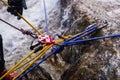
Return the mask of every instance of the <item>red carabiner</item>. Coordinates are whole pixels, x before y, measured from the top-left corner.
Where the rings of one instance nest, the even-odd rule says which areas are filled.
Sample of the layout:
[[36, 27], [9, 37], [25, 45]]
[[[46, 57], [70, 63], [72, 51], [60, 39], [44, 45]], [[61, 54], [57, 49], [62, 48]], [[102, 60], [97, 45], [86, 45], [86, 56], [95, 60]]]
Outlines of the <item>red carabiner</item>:
[[48, 45], [56, 43], [55, 42], [55, 41], [51, 36], [44, 34], [42, 34], [38, 36], [38, 41], [39, 41], [43, 44], [47, 44]]

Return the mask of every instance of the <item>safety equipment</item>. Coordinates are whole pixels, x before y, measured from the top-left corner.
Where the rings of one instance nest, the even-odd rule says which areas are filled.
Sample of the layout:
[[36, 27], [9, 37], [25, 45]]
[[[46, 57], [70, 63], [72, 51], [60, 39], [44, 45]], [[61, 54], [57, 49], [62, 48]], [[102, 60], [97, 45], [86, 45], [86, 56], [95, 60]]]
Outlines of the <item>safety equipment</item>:
[[55, 42], [55, 41], [51, 36], [44, 34], [42, 34], [38, 36], [39, 43], [40, 42], [43, 44], [47, 44], [48, 45], [56, 43]]
[[22, 16], [23, 12], [23, 8], [26, 9], [27, 9], [27, 8], [25, 0], [8, 0], [8, 5], [9, 3], [10, 7], [8, 7], [7, 11], [16, 16], [17, 16], [18, 21], [20, 18], [18, 15], [19, 12]]

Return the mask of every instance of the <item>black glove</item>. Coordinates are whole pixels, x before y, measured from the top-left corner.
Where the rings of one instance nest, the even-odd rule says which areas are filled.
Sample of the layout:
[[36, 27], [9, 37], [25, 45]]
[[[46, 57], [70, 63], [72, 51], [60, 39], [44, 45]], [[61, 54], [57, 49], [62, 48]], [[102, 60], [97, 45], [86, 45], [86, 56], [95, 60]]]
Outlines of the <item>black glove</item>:
[[23, 8], [26, 9], [27, 9], [26, 3], [25, 0], [8, 0], [8, 5], [9, 3], [10, 7], [8, 7], [7, 11], [14, 15], [18, 17], [17, 19], [21, 19], [20, 18], [17, 13], [20, 13], [22, 16], [23, 12]]

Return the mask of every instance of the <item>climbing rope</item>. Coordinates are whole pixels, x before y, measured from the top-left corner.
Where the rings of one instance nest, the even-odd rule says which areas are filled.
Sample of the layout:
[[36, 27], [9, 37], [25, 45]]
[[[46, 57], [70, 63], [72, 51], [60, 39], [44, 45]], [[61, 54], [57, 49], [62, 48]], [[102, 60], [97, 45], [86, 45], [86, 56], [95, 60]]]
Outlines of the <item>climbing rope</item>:
[[[79, 35], [77, 35], [72, 38], [70, 38], [70, 39], [66, 40], [66, 43], [67, 41], [70, 41], [74, 39], [75, 40], [75, 38], [86, 33], [87, 32], [91, 31], [93, 29], [96, 28], [97, 29], [97, 26], [94, 25], [89, 28], [86, 30], [80, 33]], [[63, 50], [63, 47], [60, 45], [60, 46], [58, 46], [58, 48], [53, 48], [56, 49], [54, 50], [55, 52], [52, 53], [50, 55], [48, 55], [48, 57], [45, 57], [45, 61], [48, 57], [52, 56], [54, 53], [56, 53], [56, 52], [58, 53]], [[59, 44], [60, 43], [63, 44], [64, 42], [63, 42], [64, 40], [58, 41], [56, 40], [56, 44]], [[26, 72], [26, 73], [24, 73], [23, 75], [26, 75], [29, 71]], [[19, 80], [18, 78], [17, 80]], [[44, 60], [42, 61], [43, 62]], [[94, 31], [93, 31], [94, 32]], [[87, 35], [87, 34], [86, 34]], [[85, 35], [84, 35], [85, 36]], [[61, 42], [62, 42], [62, 43]], [[61, 49], [62, 48], [62, 49]], [[41, 63], [41, 62], [40, 62]], [[30, 68], [31, 69], [31, 68]], [[32, 68], [33, 69], [33, 68]], [[30, 70], [31, 71], [31, 70]]]
[[[40, 60], [36, 64], [34, 64], [34, 66], [31, 67], [31, 68], [29, 68], [29, 70], [26, 71], [24, 74], [21, 75], [19, 78], [17, 78], [17, 80], [21, 80], [26, 75], [38, 66], [53, 55], [54, 55], [61, 52], [62, 50], [64, 50], [64, 47], [66, 47], [66, 44], [67, 46], [78, 45], [86, 42], [89, 42], [89, 41], [94, 41], [94, 40], [105, 39], [106, 38], [120, 37], [120, 34], [113, 34], [114, 35], [102, 36], [102, 37], [90, 38], [85, 40], [78, 40], [78, 39], [75, 39], [76, 36], [70, 39], [68, 39], [68, 40], [59, 44], [62, 44], [62, 45], [58, 45], [58, 46], [56, 46], [56, 48], [54, 48], [54, 50], [52, 50], [53, 51], [43, 58]], [[84, 32], [85, 35], [83, 36], [83, 35], [82, 36], [79, 36], [77, 35], [77, 37], [80, 37], [79, 39], [83, 39], [81, 37], [87, 36], [86, 35], [89, 35], [89, 33], [88, 34], [85, 34], [85, 32], [87, 31], [87, 32], [89, 31], [89, 32], [92, 32], [91, 29], [97, 27], [95, 25], [90, 28], [89, 29], [82, 32], [80, 34], [83, 34], [83, 32]], [[97, 30], [97, 29], [96, 29]], [[93, 31], [94, 32], [94, 31]]]
[[20, 29], [16, 27], [11, 24], [0, 18], [0, 22], [1, 21], [7, 24], [13, 28], [19, 31], [22, 31]]
[[100, 37], [92, 38], [91, 38], [84, 40], [80, 40], [68, 42], [64, 42], [64, 45], [70, 46], [75, 45], [81, 44], [87, 42], [97, 40], [108, 38], [120, 37], [120, 34], [112, 34], [110, 35]]
[[44, 7], [45, 19], [46, 25], [46, 29], [47, 35], [49, 35], [48, 22], [47, 13], [45, 0], [43, 0]]
[[1, 21], [7, 24], [13, 28], [23, 33], [24, 34], [29, 35], [34, 38], [36, 38], [36, 34], [35, 34], [30, 31], [25, 30], [21, 28], [20, 29], [13, 25], [0, 18], [0, 22]]
[[[26, 19], [19, 13], [17, 13], [19, 17], [23, 19], [29, 26], [39, 34], [42, 34], [38, 29], [37, 30], [35, 26], [34, 26]], [[10, 7], [10, 6], [5, 0], [1, 0], [5, 6]]]
[[[94, 40], [103, 39], [105, 38], [116, 37], [120, 36], [120, 34], [112, 35], [105, 36], [101, 37], [94, 38], [90, 38], [87, 40], [81, 40], [79, 39], [84, 39], [82, 38], [90, 34], [99, 29], [100, 28], [96, 28], [99, 26], [95, 25], [92, 25], [92, 26], [88, 28], [84, 31], [78, 34], [71, 38], [64, 41], [64, 39], [56, 40], [56, 42], [54, 43], [59, 44], [61, 45], [59, 45], [55, 48], [54, 49], [56, 50], [52, 50], [54, 51], [49, 54], [47, 55], [49, 56], [47, 56], [41, 60], [40, 60], [39, 64], [40, 64], [48, 58], [54, 54], [56, 54], [63, 50], [64, 48], [63, 47], [67, 45], [67, 46], [76, 45], [77, 43], [77, 45], [82, 43]], [[51, 45], [49, 48], [47, 47], [47, 50], [45, 47], [45, 51], [43, 48], [42, 51], [44, 52], [40, 52], [41, 54], [28, 65], [26, 67], [23, 71], [20, 71], [22, 72], [18, 74], [13, 80], [17, 80], [15, 79], [20, 80], [22, 75], [23, 77], [25, 75], [30, 71], [35, 68], [38, 64], [37, 64], [34, 66], [32, 68], [30, 68], [44, 53], [52, 46], [55, 44], [52, 44]], [[16, 69], [20, 67], [22, 66], [20, 66], [16, 68], [15, 66]], [[28, 71], [29, 68], [31, 69], [29, 70]], [[48, 45], [46, 46], [50, 46]], [[24, 58], [23, 60], [25, 60]]]
[[[104, 27], [98, 27], [97, 24], [94, 24], [85, 29], [84, 31], [75, 35], [61, 36], [59, 34], [60, 39], [56, 40], [54, 40], [50, 35], [49, 37], [48, 22], [46, 8], [45, 0], [43, 0], [45, 16], [46, 26], [46, 30], [47, 34], [43, 34], [37, 29], [29, 22], [20, 14], [18, 12], [19, 17], [20, 17], [27, 23], [39, 34], [37, 39], [39, 43], [40, 44], [36, 44], [30, 53], [25, 56], [15, 65], [11, 68], [1, 77], [0, 76], [0, 80], [1, 80], [9, 74], [23, 67], [24, 66], [23, 70], [19, 73], [18, 74], [17, 76], [12, 79], [15, 80], [20, 80], [25, 76], [31, 71], [42, 63], [53, 55], [57, 54], [58, 53], [59, 53], [64, 50], [64, 47], [75, 45], [78, 45], [86, 42], [102, 39], [107, 38], [120, 37], [120, 34], [114, 34], [106, 36], [97, 37], [93, 38], [89, 38], [87, 37], [88, 39], [84, 38], [87, 36], [93, 33], [102, 28]], [[24, 34], [25, 34], [29, 35], [33, 37], [34, 34], [32, 32], [26, 31], [22, 29], [20, 29], [1, 19], [0, 20], [2, 21], [14, 28], [20, 31]], [[48, 54], [45, 56], [44, 54], [52, 47], [54, 47], [52, 51]], [[8, 4], [8, 3], [3, 0], [1, 0], [6, 6], [11, 7]], [[32, 57], [33, 53], [37, 53], [34, 56], [33, 55]], [[30, 58], [29, 59], [29, 60], [26, 59]], [[43, 57], [44, 56], [46, 57]]]
[[32, 51], [20, 60], [16, 65], [11, 68], [1, 77], [0, 76], [0, 80], [1, 80], [6, 76], [11, 73], [14, 69], [15, 68], [18, 66], [25, 60], [35, 52], [35, 50], [32, 50]]
[[38, 66], [40, 66], [38, 65], [42, 63], [53, 55], [57, 54], [60, 50], [61, 52], [61, 47], [59, 45], [56, 49], [55, 47], [55, 51], [54, 49], [53, 52], [52, 52], [45, 57], [40, 60], [38, 60], [40, 61], [35, 64], [33, 65], [35, 66], [33, 66], [28, 70], [25, 72], [18, 78], [15, 80], [20, 80], [26, 75]]
[[50, 45], [41, 50], [40, 55], [36, 57], [33, 61], [22, 70], [17, 76], [12, 79], [15, 80], [27, 70], [40, 58], [52, 45]]

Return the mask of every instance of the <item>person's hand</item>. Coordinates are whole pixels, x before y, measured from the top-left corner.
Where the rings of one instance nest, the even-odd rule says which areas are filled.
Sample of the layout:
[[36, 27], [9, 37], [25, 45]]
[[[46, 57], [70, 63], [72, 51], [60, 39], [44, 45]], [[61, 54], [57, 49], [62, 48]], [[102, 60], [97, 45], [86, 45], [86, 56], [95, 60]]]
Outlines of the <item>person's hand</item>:
[[17, 19], [21, 19], [20, 18], [18, 15], [19, 12], [22, 16], [23, 12], [23, 8], [26, 9], [27, 9], [27, 8], [25, 0], [8, 0], [8, 5], [9, 3], [10, 7], [8, 7], [7, 11], [11, 13], [13, 15], [17, 16]]

